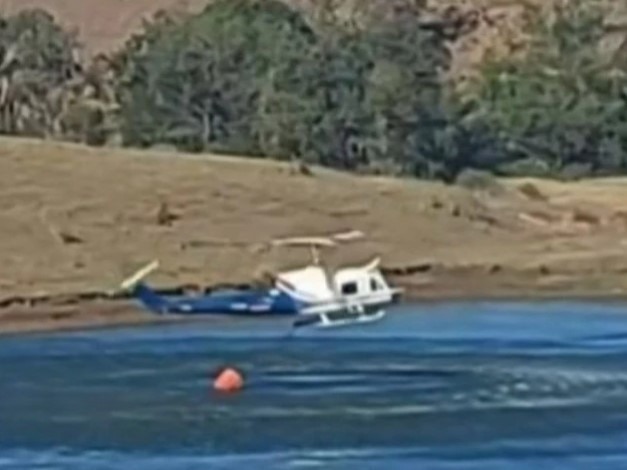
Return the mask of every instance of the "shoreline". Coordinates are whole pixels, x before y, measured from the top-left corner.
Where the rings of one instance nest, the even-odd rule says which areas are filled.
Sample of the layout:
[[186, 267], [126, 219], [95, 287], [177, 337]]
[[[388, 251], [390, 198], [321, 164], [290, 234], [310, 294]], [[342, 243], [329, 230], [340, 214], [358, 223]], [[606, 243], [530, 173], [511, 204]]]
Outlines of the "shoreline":
[[360, 265], [380, 256], [385, 274], [393, 285], [405, 288], [405, 302], [556, 300], [627, 301], [627, 211], [623, 210], [627, 194], [627, 178], [609, 178], [569, 182], [535, 179], [500, 179], [481, 189], [428, 181], [356, 175], [315, 167], [310, 175], [295, 174], [287, 163], [267, 160], [107, 148], [97, 148], [28, 139], [0, 138], [0, 171], [6, 177], [0, 181], [0, 267], [0, 335], [135, 325], [181, 320], [157, 318], [121, 296], [108, 293], [149, 260], [159, 259], [163, 266], [148, 281], [155, 287], [236, 286], [242, 281], [258, 279], [262, 273], [302, 266], [304, 253], [266, 248], [272, 240], [290, 236], [316, 236], [353, 230], [363, 231], [367, 238], [324, 254], [329, 266]]
[[[505, 276], [500, 276], [478, 272], [461, 275], [450, 272], [444, 273], [428, 282], [423, 278], [412, 276], [392, 278], [393, 284], [406, 289], [401, 304], [411, 303], [416, 304], [494, 302], [571, 302], [624, 304], [627, 314], [627, 290], [614, 286], [619, 276], [605, 276], [602, 283], [593, 281], [589, 276], [572, 277], [570, 281], [554, 285], [540, 285], [541, 278], [522, 274]], [[23, 305], [0, 308], [0, 338], [46, 333], [54, 333], [135, 327], [179, 323], [206, 323], [210, 325], [217, 321], [234, 321], [232, 317], [224, 316], [206, 317], [158, 316], [146, 311], [132, 298], [117, 298], [63, 302], [53, 300], [30, 307]]]

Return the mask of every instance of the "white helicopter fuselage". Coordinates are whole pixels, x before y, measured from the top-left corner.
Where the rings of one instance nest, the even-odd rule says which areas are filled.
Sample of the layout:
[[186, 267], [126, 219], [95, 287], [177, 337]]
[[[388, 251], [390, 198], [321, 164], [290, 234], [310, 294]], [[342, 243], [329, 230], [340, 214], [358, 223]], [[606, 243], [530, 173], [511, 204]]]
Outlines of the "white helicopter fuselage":
[[317, 314], [324, 314], [345, 311], [353, 313], [363, 313], [367, 310], [380, 310], [387, 306], [396, 302], [402, 290], [390, 287], [377, 266], [378, 260], [365, 267], [356, 267], [339, 269], [334, 274], [328, 274], [321, 266], [311, 265], [301, 269], [280, 273], [277, 277], [276, 287], [296, 299], [304, 305], [301, 313], [306, 315]]

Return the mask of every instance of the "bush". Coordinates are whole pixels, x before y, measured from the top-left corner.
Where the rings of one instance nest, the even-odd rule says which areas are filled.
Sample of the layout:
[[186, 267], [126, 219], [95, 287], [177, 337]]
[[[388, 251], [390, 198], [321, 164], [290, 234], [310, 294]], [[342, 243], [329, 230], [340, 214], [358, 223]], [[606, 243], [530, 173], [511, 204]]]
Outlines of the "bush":
[[483, 191], [493, 193], [502, 192], [503, 188], [493, 175], [489, 172], [472, 169], [465, 169], [457, 177], [456, 184], [467, 189], [474, 191]]
[[534, 201], [547, 202], [548, 200], [547, 196], [543, 193], [540, 190], [534, 183], [526, 182], [518, 186], [518, 191], [527, 198]]

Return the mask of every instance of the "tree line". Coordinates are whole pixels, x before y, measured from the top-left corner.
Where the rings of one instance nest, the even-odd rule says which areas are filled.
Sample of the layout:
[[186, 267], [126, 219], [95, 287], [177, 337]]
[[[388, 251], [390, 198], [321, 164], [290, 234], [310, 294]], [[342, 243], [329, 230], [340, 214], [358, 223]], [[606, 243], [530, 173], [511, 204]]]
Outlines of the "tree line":
[[618, 46], [612, 54], [604, 53], [608, 35], [605, 10], [594, 1], [575, 0], [559, 3], [551, 16], [538, 12], [529, 19], [530, 40], [523, 53], [485, 61], [476, 80], [461, 91], [451, 86], [447, 73], [451, 65], [450, 43], [467, 33], [471, 19], [450, 11], [435, 18], [420, 1], [408, 1], [401, 7], [362, 12], [359, 22], [340, 18], [331, 1], [320, 1], [313, 15], [293, 8], [278, 0], [214, 0], [199, 14], [180, 17], [161, 13], [146, 23], [143, 31], [131, 37], [120, 51], [81, 64], [77, 37], [62, 29], [51, 15], [41, 10], [28, 10], [0, 20], [0, 133], [68, 140], [91, 144], [142, 147], [169, 145], [185, 151], [210, 151], [259, 158], [293, 159], [353, 171], [415, 176], [452, 182], [466, 169], [489, 171], [497, 175], [578, 176], [623, 173], [627, 167], [627, 57]]

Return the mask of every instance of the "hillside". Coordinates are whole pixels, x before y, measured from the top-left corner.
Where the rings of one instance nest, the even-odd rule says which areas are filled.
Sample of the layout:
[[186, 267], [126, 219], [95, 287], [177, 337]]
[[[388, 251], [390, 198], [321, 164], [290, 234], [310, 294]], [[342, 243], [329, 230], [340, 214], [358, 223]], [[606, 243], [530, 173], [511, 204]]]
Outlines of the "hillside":
[[[77, 30], [88, 56], [101, 52], [110, 52], [120, 47], [128, 37], [141, 28], [143, 19], [147, 19], [160, 10], [195, 12], [201, 10], [209, 0], [109, 0], [105, 2], [98, 0], [0, 0], [0, 13], [7, 15], [28, 8], [38, 7], [48, 10], [66, 27]], [[474, 18], [474, 29], [452, 46], [454, 57], [453, 73], [463, 78], [487, 57], [507, 53], [520, 48], [525, 40], [523, 33], [525, 5], [537, 6], [554, 4], [555, 0], [540, 2], [536, 0], [428, 0], [429, 9], [440, 12], [452, 8]], [[364, 4], [350, 0], [330, 0], [342, 16], [351, 16], [358, 9], [364, 9]], [[310, 12], [321, 3], [313, 0], [284, 0]], [[375, 2], [368, 2], [367, 8], [373, 8]]]
[[42, 8], [52, 13], [63, 26], [76, 30], [89, 55], [101, 52], [109, 52], [121, 46], [127, 38], [142, 26], [142, 20], [149, 18], [158, 10], [178, 8], [188, 11], [199, 10], [206, 4], [206, 0], [109, 0], [105, 2], [97, 0], [0, 0], [0, 14], [9, 15], [28, 8]]
[[[207, 156], [182, 157], [167, 153], [108, 150], [13, 139], [0, 140], [0, 227], [1, 297], [74, 294], [86, 291], [109, 291], [141, 264], [158, 257], [164, 268], [150, 279], [158, 285], [246, 283], [262, 270], [288, 266], [302, 259], [302, 253], [264, 253], [256, 248], [274, 237], [324, 233], [355, 228], [368, 234], [368, 239], [331, 254], [330, 262], [365, 262], [374, 254], [382, 255], [385, 268], [416, 298], [540, 295], [607, 295], [625, 292], [627, 209], [621, 210], [627, 197], [627, 180], [599, 180], [568, 184], [534, 181], [520, 191], [521, 181], [493, 182], [478, 180], [483, 191], [417, 181], [358, 177], [315, 168], [313, 177], [293, 173], [288, 166], [265, 161]], [[135, 309], [117, 306], [118, 316], [102, 312], [103, 304], [60, 307], [62, 315], [45, 303], [30, 309], [16, 302], [3, 302], [0, 329], [6, 331], [80, 324], [149, 320]], [[159, 225], [157, 214], [162, 203], [179, 217], [171, 226]]]
[[[165, 287], [201, 287], [252, 282], [263, 270], [284, 268], [302, 260], [298, 253], [267, 253], [263, 244], [276, 237], [321, 234], [354, 228], [367, 233], [368, 239], [331, 254], [331, 263], [364, 262], [375, 254], [382, 255], [386, 271], [415, 298], [593, 295], [622, 295], [625, 291], [627, 215], [627, 179], [602, 179], [563, 183], [540, 180], [499, 180], [467, 168], [478, 168], [501, 175], [542, 174], [564, 178], [625, 173], [625, 89], [608, 82], [607, 66], [622, 63], [616, 53], [611, 64], [596, 51], [620, 45], [625, 32], [608, 35], [604, 9], [580, 24], [568, 15], [546, 27], [576, 31], [569, 36], [540, 34], [532, 47], [525, 49], [525, 8], [542, 5], [534, 0], [432, 1], [438, 15], [396, 23], [372, 44], [342, 33], [303, 52], [303, 28], [275, 37], [274, 32], [294, 15], [303, 27], [307, 19], [272, 3], [280, 12], [260, 13], [259, 4], [249, 4], [232, 16], [254, 15], [255, 21], [229, 23], [212, 11], [185, 25], [211, 37], [228, 23], [228, 38], [246, 38], [244, 45], [232, 44], [231, 54], [207, 55], [206, 43], [180, 44], [164, 59], [169, 43], [155, 42], [155, 54], [129, 60], [119, 83], [113, 73], [91, 69], [68, 81], [67, 71], [77, 64], [66, 36], [56, 38], [68, 47], [48, 61], [62, 65], [42, 74], [38, 67], [46, 60], [23, 61], [42, 82], [29, 85], [18, 68], [6, 68], [3, 132], [112, 145], [101, 149], [36, 140], [0, 139], [0, 227], [0, 332], [149, 320], [125, 299], [114, 301], [106, 296], [126, 275], [156, 257], [164, 267], [151, 281]], [[27, 7], [44, 6], [67, 27], [76, 27], [90, 54], [115, 50], [159, 8], [200, 9], [206, 1], [140, 1], [0, 0], [0, 12], [11, 13]], [[454, 113], [443, 93], [451, 88], [440, 79], [441, 64], [449, 65], [445, 28], [461, 17], [468, 28], [453, 46], [452, 77], [464, 80], [485, 58], [528, 50], [530, 59], [512, 74], [495, 69], [474, 114], [456, 101]], [[285, 164], [260, 159], [167, 153], [165, 147], [200, 152], [206, 150], [288, 159], [295, 157], [337, 168], [458, 181], [456, 186], [433, 182], [349, 175], [315, 167], [311, 176]], [[339, 17], [365, 21], [411, 0], [379, 1], [328, 0]], [[391, 64], [384, 46], [400, 24], [409, 26], [399, 41], [398, 61]], [[363, 97], [334, 105], [330, 98], [352, 88], [364, 90]], [[315, 14], [313, 0], [286, 0]], [[355, 74], [349, 87], [336, 77], [339, 69]], [[232, 71], [231, 60], [239, 60], [243, 50], [249, 66]], [[333, 44], [346, 44], [350, 54], [327, 54]], [[121, 145], [162, 148], [143, 152], [115, 148]], [[595, 34], [586, 49], [577, 41], [591, 30]], [[189, 69], [164, 66], [178, 63], [182, 49]], [[214, 83], [205, 73], [221, 69], [222, 79]], [[17, 39], [7, 36], [3, 43], [9, 51]], [[308, 95], [307, 90], [326, 89], [325, 95]], [[357, 123], [345, 121], [350, 115], [366, 117]], [[597, 73], [589, 75], [587, 63], [594, 63]], [[590, 93], [578, 93], [582, 79]], [[437, 76], [436, 94], [428, 76]], [[205, 106], [199, 115], [193, 105], [200, 102]], [[269, 66], [264, 81], [256, 75]], [[274, 47], [282, 53], [264, 57]], [[552, 44], [575, 45], [553, 50]], [[284, 92], [294, 82], [302, 87]], [[379, 67], [364, 74], [373, 62]]]

